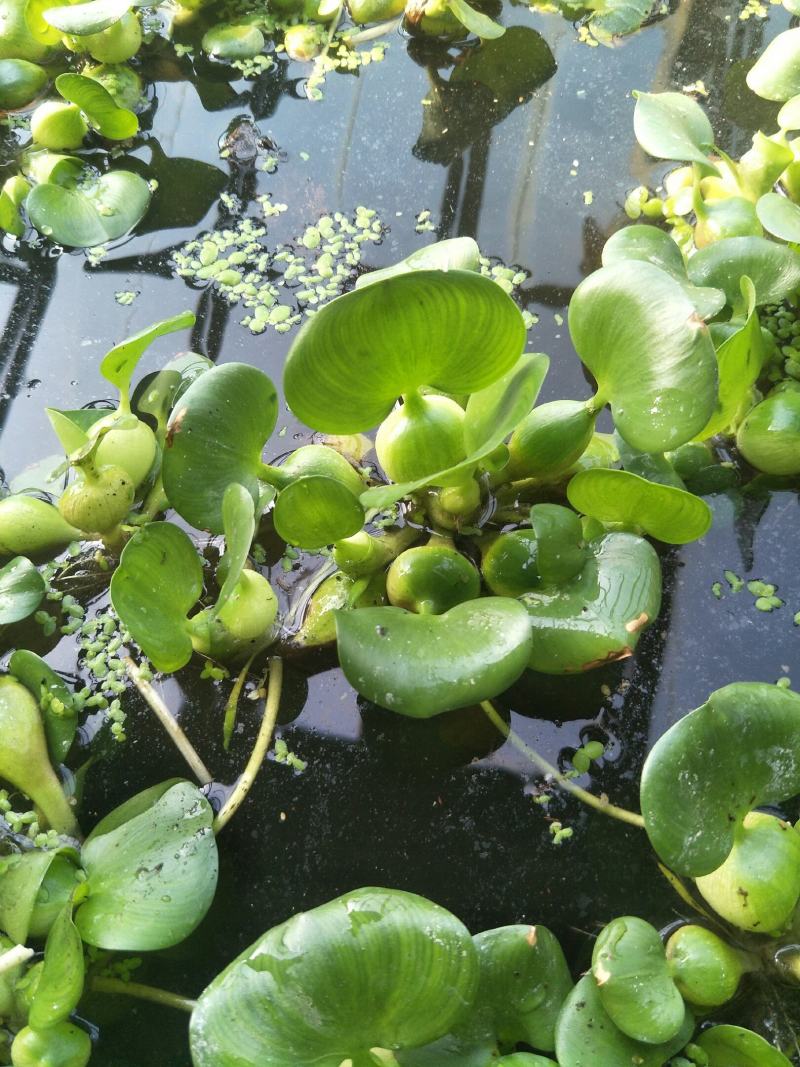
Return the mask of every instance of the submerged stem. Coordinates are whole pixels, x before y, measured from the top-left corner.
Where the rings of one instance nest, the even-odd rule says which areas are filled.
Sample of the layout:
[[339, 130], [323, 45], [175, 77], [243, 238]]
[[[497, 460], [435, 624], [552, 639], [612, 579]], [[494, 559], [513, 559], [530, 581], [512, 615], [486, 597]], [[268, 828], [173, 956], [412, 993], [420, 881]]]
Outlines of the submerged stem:
[[259, 772], [268, 751], [277, 718], [281, 697], [283, 677], [283, 661], [278, 657], [272, 657], [269, 662], [269, 681], [263, 716], [257, 737], [250, 757], [232, 792], [221, 809], [213, 823], [214, 834], [218, 834], [227, 824], [237, 811], [247, 796]]
[[201, 785], [207, 785], [214, 779], [197, 752], [163, 700], [147, 680], [142, 677], [138, 666], [130, 656], [124, 656], [123, 661], [128, 675], [148, 705], [155, 714], [192, 770]]
[[129, 982], [114, 978], [104, 977], [95, 977], [90, 980], [90, 989], [94, 992], [119, 995], [125, 995], [191, 1013], [198, 1002], [169, 991], [135, 982]]
[[606, 799], [597, 796], [577, 785], [532, 748], [505, 723], [490, 701], [482, 701], [481, 706], [490, 721], [516, 748], [545, 773], [553, 778], [559, 786], [571, 793], [584, 803], [605, 814], [618, 820], [640, 828], [645, 826], [643, 817], [639, 814], [617, 806]]
[[223, 744], [225, 751], [228, 751], [235, 726], [239, 699], [250, 668], [255, 657], [255, 652], [247, 661], [236, 680], [226, 703], [224, 714], [223, 731]]

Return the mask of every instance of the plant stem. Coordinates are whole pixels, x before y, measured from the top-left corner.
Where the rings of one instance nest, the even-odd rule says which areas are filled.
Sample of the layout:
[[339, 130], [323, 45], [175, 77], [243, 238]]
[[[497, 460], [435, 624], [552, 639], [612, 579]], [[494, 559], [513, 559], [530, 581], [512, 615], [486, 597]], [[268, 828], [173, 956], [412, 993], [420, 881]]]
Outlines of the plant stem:
[[0, 975], [5, 973], [26, 962], [34, 956], [34, 950], [23, 945], [17, 945], [0, 954]]
[[94, 992], [119, 995], [125, 995], [191, 1013], [194, 1009], [197, 1002], [177, 994], [155, 987], [134, 982], [129, 982], [114, 978], [104, 977], [95, 977], [90, 980], [90, 989]]
[[262, 720], [253, 750], [246, 766], [235, 786], [213, 823], [213, 830], [216, 835], [224, 828], [237, 811], [247, 796], [260, 770], [268, 751], [277, 718], [282, 690], [283, 674], [283, 661], [278, 657], [271, 657], [269, 663], [269, 682]]
[[242, 669], [235, 682], [225, 706], [223, 729], [223, 744], [225, 751], [228, 751], [236, 721], [237, 708], [243, 686], [256, 654], [252, 654]]
[[482, 701], [481, 706], [488, 718], [511, 743], [515, 747], [546, 774], [552, 777], [558, 785], [574, 795], [584, 803], [609, 816], [639, 828], [645, 828], [644, 818], [639, 814], [612, 804], [607, 798], [599, 797], [578, 786], [519, 737], [503, 720], [490, 701]]
[[139, 667], [129, 655], [122, 658], [127, 673], [146, 702], [153, 711], [194, 773], [201, 785], [207, 785], [214, 779], [186, 735], [162, 699], [148, 681], [141, 676]]

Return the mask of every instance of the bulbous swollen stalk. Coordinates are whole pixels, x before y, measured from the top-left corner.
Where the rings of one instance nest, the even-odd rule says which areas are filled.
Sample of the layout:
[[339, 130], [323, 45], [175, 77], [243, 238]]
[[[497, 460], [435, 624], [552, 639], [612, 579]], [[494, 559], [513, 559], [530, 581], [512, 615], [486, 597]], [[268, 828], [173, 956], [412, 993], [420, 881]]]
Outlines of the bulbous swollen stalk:
[[[118, 467], [127, 473], [136, 489], [144, 482], [152, 467], [157, 454], [157, 445], [155, 435], [149, 426], [141, 420], [137, 419], [135, 425], [123, 427], [116, 425], [120, 420], [116, 412], [94, 423], [89, 432], [90, 440], [100, 436], [100, 441], [94, 453], [94, 461], [97, 467], [108, 466]], [[128, 414], [127, 419], [135, 418]]]
[[16, 1035], [11, 1049], [13, 1067], [86, 1067], [91, 1057], [92, 1043], [88, 1033], [69, 1022], [62, 1022], [43, 1030], [34, 1030], [27, 1026]]
[[352, 578], [365, 577], [375, 573], [386, 566], [419, 537], [419, 532], [411, 527], [405, 527], [400, 530], [377, 537], [361, 531], [350, 537], [337, 541], [334, 546], [333, 559], [339, 569]]
[[375, 447], [379, 462], [390, 479], [395, 482], [412, 481], [430, 476], [456, 465], [466, 457], [463, 431], [464, 411], [456, 402], [445, 396], [412, 394], [404, 395], [402, 405], [394, 409], [381, 424], [376, 435]]
[[12, 676], [0, 676], [0, 777], [27, 795], [32, 801], [48, 825], [61, 834], [78, 837], [79, 829], [74, 812], [66, 797], [50, 762], [40, 710], [31, 693]]
[[37, 498], [21, 494], [16, 494], [0, 500], [0, 558], [22, 554], [31, 557], [56, 554], [62, 550], [71, 542], [80, 539], [81, 531], [66, 521], [56, 507]]
[[693, 924], [688, 924], [675, 931], [666, 942], [666, 953], [671, 975], [684, 999], [693, 1005], [702, 1008], [718, 1007], [728, 1002], [736, 994], [742, 975], [753, 966], [744, 955], [709, 929]]
[[480, 596], [480, 578], [476, 567], [449, 542], [439, 538], [439, 542], [409, 549], [399, 555], [392, 563], [387, 574], [386, 588], [390, 604], [421, 614], [442, 614], [457, 605]]
[[267, 579], [256, 571], [244, 570], [231, 597], [218, 612], [212, 607], [204, 609], [190, 620], [190, 633], [193, 646], [199, 653], [222, 662], [231, 662], [243, 659], [264, 649], [275, 639], [274, 626], [277, 617], [278, 601]]
[[89, 455], [76, 462], [78, 477], [64, 492], [58, 502], [58, 508], [61, 514], [70, 524], [90, 533], [108, 534], [116, 529], [127, 515], [134, 501], [135, 493], [133, 482], [127, 472], [118, 466], [96, 466]]

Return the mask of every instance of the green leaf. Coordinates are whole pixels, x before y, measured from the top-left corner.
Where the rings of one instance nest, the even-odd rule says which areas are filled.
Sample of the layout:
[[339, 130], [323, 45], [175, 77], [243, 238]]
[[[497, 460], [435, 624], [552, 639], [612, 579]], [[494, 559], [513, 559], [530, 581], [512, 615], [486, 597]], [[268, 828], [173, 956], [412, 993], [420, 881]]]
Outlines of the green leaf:
[[47, 23], [63, 33], [80, 36], [92, 35], [105, 29], [117, 22], [135, 5], [131, 0], [88, 0], [88, 2], [52, 7], [43, 12], [43, 16]]
[[660, 1044], [671, 1041], [682, 1028], [685, 1015], [684, 1001], [671, 976], [663, 943], [657, 930], [643, 919], [625, 915], [614, 920], [603, 929], [595, 943], [592, 958], [592, 973], [597, 984], [603, 1008], [616, 1026], [628, 1037], [649, 1044]]
[[517, 601], [500, 597], [489, 597], [463, 603], [438, 616], [417, 615], [395, 607], [364, 608], [336, 613], [339, 660], [347, 679], [359, 693], [383, 707], [411, 717], [424, 718], [493, 698], [509, 687], [522, 674], [531, 652], [531, 637], [527, 614]]
[[88, 432], [92, 425], [101, 419], [108, 416], [112, 413], [106, 408], [92, 408], [73, 410], [61, 410], [53, 408], [45, 408], [50, 422], [66, 454], [69, 455], [85, 447], [89, 439]]
[[742, 302], [741, 279], [746, 275], [754, 284], [756, 305], [779, 303], [796, 290], [800, 284], [800, 255], [792, 249], [763, 237], [750, 236], [729, 238], [714, 243], [695, 253], [688, 262], [689, 277], [695, 285], [717, 287], [725, 293], [728, 304], [734, 307]]
[[64, 99], [77, 105], [83, 111], [102, 137], [112, 140], [125, 140], [133, 137], [139, 130], [139, 121], [134, 112], [126, 108], [119, 107], [109, 92], [98, 82], [91, 78], [78, 74], [66, 73], [58, 76], [55, 81], [55, 88]]
[[782, 240], [789, 242], [800, 242], [800, 208], [785, 196], [774, 192], [767, 192], [759, 198], [756, 204], [756, 210], [759, 221], [766, 231]]
[[704, 111], [694, 99], [682, 93], [666, 92], [654, 94], [642, 92], [635, 92], [634, 130], [636, 138], [643, 149], [656, 158], [669, 160], [698, 162], [716, 172], [708, 157], [714, 146], [714, 136], [712, 127]]
[[595, 981], [591, 975], [585, 975], [578, 983], [566, 1002], [559, 1018], [556, 1036], [556, 1055], [560, 1067], [620, 1067], [634, 1064], [638, 1067], [661, 1067], [691, 1039], [695, 1021], [686, 1009], [683, 1027], [674, 1039], [664, 1044], [655, 1045], [642, 1043], [629, 1038], [616, 1027], [604, 1008]]
[[[9, 660], [9, 670], [28, 690], [41, 706], [43, 693], [52, 699], [46, 700], [42, 712], [48, 749], [52, 762], [59, 763], [64, 761], [72, 745], [77, 728], [78, 718], [73, 703], [71, 690], [40, 656], [30, 650], [16, 650]], [[57, 701], [57, 711], [53, 708], [53, 698]]]
[[[712, 693], [706, 703], [677, 722], [656, 742], [643, 767], [640, 790], [641, 807], [650, 841], [662, 861], [677, 874], [696, 877], [711, 873], [724, 862], [732, 847], [734, 836], [748, 811], [758, 806], [776, 804], [800, 793], [800, 753], [796, 744], [800, 722], [800, 695], [766, 683], [734, 683]], [[680, 792], [680, 804], [675, 803], [676, 791]]]
[[480, 251], [476, 242], [470, 237], [458, 237], [435, 242], [415, 251], [394, 265], [359, 276], [355, 288], [360, 289], [397, 275], [419, 270], [464, 270], [478, 272], [480, 268]]
[[8, 110], [25, 107], [31, 103], [45, 87], [48, 81], [48, 74], [44, 68], [24, 59], [6, 58], [0, 60], [0, 108]]
[[108, 832], [88, 836], [82, 851], [82, 862], [86, 871], [89, 896], [76, 910], [75, 921], [84, 941], [99, 948], [124, 951], [149, 951], [167, 948], [185, 939], [203, 919], [213, 899], [218, 875], [218, 854], [212, 829], [213, 811], [205, 798], [192, 783], [181, 782], [172, 786], [149, 808]]
[[138, 383], [134, 391], [132, 401], [134, 409], [140, 413], [151, 415], [157, 422], [160, 428], [165, 427], [171, 410], [196, 378], [213, 367], [213, 363], [206, 357], [193, 352], [188, 352], [169, 361], [160, 371], [147, 376]]
[[260, 29], [250, 22], [238, 23], [221, 23], [211, 27], [202, 38], [202, 48], [209, 55], [215, 58], [229, 60], [251, 59], [263, 52], [265, 45], [265, 39]]
[[14, 623], [26, 618], [34, 612], [43, 598], [46, 587], [44, 579], [31, 561], [23, 556], [17, 556], [0, 569], [0, 626]]
[[795, 28], [778, 34], [768, 45], [747, 74], [746, 81], [751, 90], [762, 98], [777, 101], [786, 101], [800, 93], [800, 28]]
[[28, 1023], [34, 1029], [43, 1030], [67, 1019], [80, 1000], [83, 991], [84, 975], [84, 962], [82, 939], [72, 919], [73, 904], [70, 899], [62, 909], [51, 928], [46, 941], [43, 967], [30, 1008]]
[[704, 500], [683, 489], [650, 481], [628, 471], [595, 468], [578, 473], [572, 478], [567, 488], [567, 497], [575, 509], [604, 523], [618, 523], [630, 528], [638, 528], [653, 537], [670, 544], [685, 544], [704, 536], [712, 524], [713, 514]]
[[311, 475], [298, 478], [279, 493], [273, 514], [275, 528], [280, 537], [289, 544], [298, 545], [309, 550], [319, 549], [336, 541], [353, 535], [363, 528], [365, 519], [364, 508], [348, 487], [332, 478], [321, 475]]
[[214, 615], [218, 614], [229, 600], [237, 586], [246, 563], [255, 532], [255, 518], [253, 500], [245, 488], [233, 482], [226, 488], [223, 498], [222, 511], [225, 542], [225, 577], [217, 600], [214, 606]]
[[491, 40], [502, 37], [505, 32], [505, 28], [489, 17], [477, 10], [464, 0], [446, 0], [447, 6], [453, 14], [466, 29], [483, 39]]
[[415, 270], [362, 288], [331, 301], [303, 325], [292, 346], [283, 372], [286, 400], [296, 417], [317, 430], [333, 433], [354, 433], [376, 426], [391, 410], [398, 396], [426, 385], [443, 392], [471, 393], [490, 385], [515, 365], [527, 340], [522, 315], [510, 297], [492, 281], [474, 272], [459, 270], [443, 271]]
[[638, 30], [653, 11], [652, 0], [601, 0], [591, 5], [592, 14], [589, 19], [589, 26], [593, 37], [605, 44], [611, 44], [615, 37], [628, 35]]
[[257, 505], [260, 495], [261, 454], [277, 420], [278, 404], [275, 389], [269, 378], [255, 367], [239, 363], [231, 363], [213, 368], [195, 380], [175, 406], [168, 427], [162, 470], [164, 488], [170, 503], [182, 517], [196, 527], [216, 533], [223, 533], [222, 502], [226, 487], [233, 482], [243, 485]]
[[590, 670], [633, 654], [641, 632], [659, 615], [661, 596], [661, 568], [657, 553], [647, 541], [626, 533], [613, 533], [589, 544], [591, 554], [581, 573], [563, 585], [542, 586], [520, 597], [528, 612], [533, 635], [533, 645], [528, 667], [544, 673], [563, 674]]
[[715, 1025], [702, 1032], [695, 1042], [709, 1057], [709, 1067], [790, 1067], [790, 1060], [761, 1036], [749, 1030], [733, 1025]]
[[191, 327], [197, 321], [192, 311], [186, 310], [164, 320], [158, 322], [142, 330], [114, 346], [105, 356], [100, 365], [100, 371], [104, 378], [120, 390], [121, 395], [127, 396], [134, 371], [142, 355], [157, 338]]
[[292, 918], [264, 934], [205, 989], [192, 1015], [190, 1036], [194, 1067], [336, 1067], [352, 1057], [359, 1065], [369, 1061], [365, 1051], [374, 1047], [398, 1049], [426, 1044], [446, 1032], [472, 1002], [478, 981], [478, 962], [469, 932], [452, 914], [424, 898], [397, 890], [364, 887]]
[[55, 851], [32, 850], [27, 852], [0, 857], [0, 929], [18, 944], [27, 944], [30, 925], [40, 888], [50, 867], [57, 855]]
[[101, 175], [90, 189], [67, 188], [50, 182], [36, 185], [28, 196], [26, 206], [31, 221], [39, 232], [61, 244], [77, 247], [93, 247], [124, 236], [141, 220], [149, 206], [151, 193], [147, 182], [137, 174], [122, 170], [115, 170]]
[[476, 1006], [478, 1012], [488, 1011], [498, 1042], [501, 1046], [512, 1046], [522, 1042], [547, 1051], [555, 1049], [555, 1031], [558, 1014], [574, 984], [561, 947], [555, 936], [545, 926], [513, 925], [483, 932], [474, 938], [480, 961], [480, 982]]
[[451, 484], [459, 475], [467, 476], [501, 444], [528, 412], [535, 402], [549, 367], [549, 358], [542, 354], [526, 354], [520, 357], [512, 369], [491, 385], [472, 394], [467, 403], [464, 422], [464, 440], [469, 453], [466, 459], [455, 466], [414, 481], [371, 487], [361, 494], [361, 502], [365, 508], [384, 508], [428, 485]]
[[549, 1058], [536, 1054], [524, 1053], [515, 1053], [509, 1056], [505, 1056], [496, 1061], [496, 1067], [558, 1067], [555, 1061]]
[[706, 320], [717, 314], [725, 306], [725, 296], [719, 289], [694, 286], [689, 280], [683, 256], [677, 244], [664, 230], [651, 225], [636, 224], [623, 227], [610, 237], [603, 248], [602, 257], [602, 266], [611, 266], [617, 263], [631, 260], [648, 262], [658, 267], [676, 280], [693, 304], [698, 315]]
[[679, 446], [701, 430], [712, 413], [717, 389], [716, 357], [707, 329], [679, 284], [665, 272], [649, 263], [626, 261], [595, 271], [577, 287], [569, 306], [569, 327], [577, 352], [597, 380], [601, 397], [609, 401], [618, 431], [633, 446], [643, 452], [658, 452]]
[[790, 99], [783, 105], [778, 114], [778, 123], [781, 130], [789, 131], [792, 130], [800, 130], [800, 93]]
[[126, 545], [111, 581], [110, 590], [112, 603], [121, 620], [158, 671], [171, 672], [182, 668], [192, 656], [192, 644], [187, 628], [187, 614], [200, 598], [203, 586], [202, 566], [192, 541], [182, 530], [168, 522], [154, 522], [136, 531]]

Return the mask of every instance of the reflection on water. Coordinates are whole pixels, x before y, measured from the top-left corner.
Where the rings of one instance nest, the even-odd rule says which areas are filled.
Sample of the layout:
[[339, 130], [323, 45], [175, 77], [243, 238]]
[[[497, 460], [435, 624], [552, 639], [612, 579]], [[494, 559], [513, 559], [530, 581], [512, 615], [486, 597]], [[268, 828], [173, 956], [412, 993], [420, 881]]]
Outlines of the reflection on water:
[[[163, 49], [145, 62], [153, 102], [132, 166], [160, 182], [154, 206], [138, 233], [93, 267], [82, 253], [55, 256], [47, 246], [5, 252], [0, 260], [0, 306], [5, 325], [0, 364], [0, 465], [8, 477], [55, 448], [43, 407], [72, 408], [109, 395], [96, 367], [110, 343], [186, 306], [197, 310], [198, 324], [180, 343], [219, 361], [246, 359], [279, 379], [289, 336], [253, 336], [238, 324], [244, 312], [172, 275], [169, 254], [201, 229], [226, 226], [231, 217], [218, 194], [238, 195], [247, 214], [259, 215], [255, 197], [267, 192], [290, 209], [268, 224], [270, 242], [285, 241], [323, 213], [374, 207], [390, 228], [382, 245], [365, 253], [367, 267], [378, 267], [403, 257], [435, 236], [474, 235], [484, 251], [532, 272], [521, 293], [522, 305], [539, 316], [529, 344], [553, 358], [542, 400], [589, 395], [562, 318], [573, 288], [597, 263], [602, 242], [626, 220], [620, 206], [632, 185], [657, 181], [665, 166], [648, 161], [633, 143], [631, 89], [675, 89], [702, 79], [711, 93], [705, 103], [722, 147], [738, 156], [754, 128], [775, 114], [743, 87], [749, 57], [788, 22], [782, 9], [771, 8], [769, 20], [740, 21], [738, 1], [685, 0], [675, 13], [612, 50], [579, 45], [574, 28], [560, 18], [512, 8], [505, 15], [516, 27], [485, 50], [435, 48], [393, 35], [385, 60], [351, 75], [331, 75], [319, 104], [301, 99], [302, 66], [283, 60], [255, 82], [227, 81], [222, 70]], [[359, 702], [327, 653], [289, 664], [281, 734], [309, 767], [302, 775], [271, 762], [223, 841], [221, 889], [210, 918], [191, 941], [145, 965], [142, 976], [191, 994], [266, 927], [359, 883], [385, 884], [424, 892], [454, 910], [474, 929], [521, 920], [546, 922], [562, 936], [576, 967], [586, 963], [588, 934], [613, 915], [632, 910], [662, 924], [675, 916], [676, 906], [637, 830], [585, 815], [570, 798], [555, 796], [547, 809], [533, 802], [528, 766], [472, 709], [428, 722], [406, 721]], [[792, 616], [800, 607], [800, 577], [796, 565], [797, 496], [757, 486], [713, 498], [716, 525], [705, 541], [665, 554], [665, 613], [640, 643], [636, 658], [574, 680], [528, 675], [506, 696], [513, 726], [529, 742], [562, 766], [579, 744], [598, 737], [609, 744], [608, 756], [593, 770], [593, 787], [635, 807], [637, 770], [652, 739], [716, 687], [735, 679], [771, 681], [800, 668]], [[183, 1020], [156, 1008], [125, 1005], [124, 1014], [106, 1002], [92, 1016], [104, 1030], [97, 1067], [188, 1067]], [[184, 772], [144, 707], [132, 696], [127, 742], [90, 774], [86, 801], [92, 817], [160, 777]], [[257, 720], [256, 706], [245, 708], [229, 754], [222, 749], [220, 724], [227, 689], [188, 670], [165, 686], [166, 697], [221, 782], [233, 781], [248, 752]], [[747, 593], [711, 592], [726, 570], [776, 583], [788, 606], [769, 615], [756, 611]], [[258, 151], [220, 159], [218, 144], [239, 131], [273, 146], [280, 162], [273, 174], [258, 169]], [[575, 828], [573, 839], [555, 848], [547, 825], [554, 818]], [[144, 356], [142, 372], [153, 371], [171, 350], [163, 341]], [[50, 657], [57, 667], [71, 667], [71, 647], [65, 638]], [[418, 234], [414, 219], [422, 209], [431, 211], [436, 234]], [[114, 299], [122, 291], [137, 294], [127, 307]], [[8, 137], [0, 143], [0, 165], [11, 153]], [[284, 413], [289, 442], [298, 429]]]

